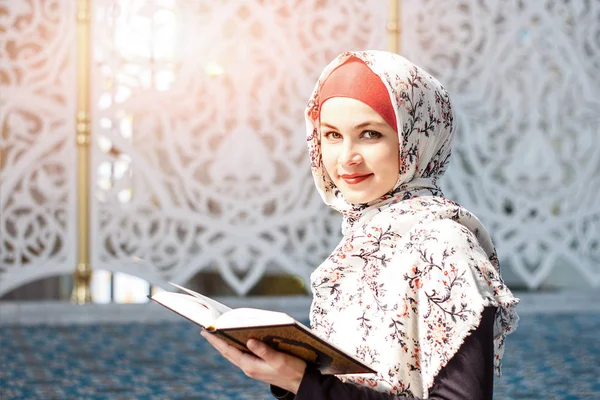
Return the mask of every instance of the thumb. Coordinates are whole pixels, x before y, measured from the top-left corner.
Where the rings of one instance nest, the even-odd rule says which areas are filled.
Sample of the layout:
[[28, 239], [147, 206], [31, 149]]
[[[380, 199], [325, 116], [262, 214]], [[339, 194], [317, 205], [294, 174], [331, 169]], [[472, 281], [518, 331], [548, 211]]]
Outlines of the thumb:
[[248, 349], [257, 356], [262, 359], [266, 360], [275, 352], [271, 349], [264, 343], [255, 339], [249, 339], [246, 345]]

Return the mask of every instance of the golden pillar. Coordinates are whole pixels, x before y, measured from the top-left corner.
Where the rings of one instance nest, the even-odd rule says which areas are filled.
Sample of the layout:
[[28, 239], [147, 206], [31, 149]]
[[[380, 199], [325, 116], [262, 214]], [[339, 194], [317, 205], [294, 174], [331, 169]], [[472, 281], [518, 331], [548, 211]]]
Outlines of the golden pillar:
[[395, 53], [400, 54], [401, 50], [401, 31], [400, 27], [401, 15], [401, 11], [400, 0], [388, 0], [388, 14], [389, 16], [387, 25], [388, 41], [388, 50]]
[[78, 262], [73, 277], [73, 289], [71, 297], [72, 302], [82, 304], [92, 302], [90, 285], [92, 274], [90, 262], [90, 156], [91, 131], [90, 110], [90, 81], [91, 53], [90, 49], [91, 37], [91, 9], [90, 0], [77, 0], [77, 103], [76, 126], [77, 161], [77, 217], [78, 221], [77, 228], [77, 252]]

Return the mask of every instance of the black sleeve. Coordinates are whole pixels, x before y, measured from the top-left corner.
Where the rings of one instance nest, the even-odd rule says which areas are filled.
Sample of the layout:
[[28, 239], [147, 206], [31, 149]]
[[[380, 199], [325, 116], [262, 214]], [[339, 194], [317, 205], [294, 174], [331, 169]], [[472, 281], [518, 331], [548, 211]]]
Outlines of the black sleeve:
[[[295, 396], [293, 393], [286, 391], [286, 390], [273, 385], [270, 386], [271, 393], [276, 399], [281, 400], [295, 400]], [[306, 376], [306, 371], [305, 374]]]
[[[459, 350], [435, 378], [433, 386], [429, 393], [429, 399], [438, 400], [491, 400], [493, 391], [493, 367], [494, 363], [493, 336], [493, 329], [495, 308], [486, 308], [483, 313], [480, 324], [465, 340]], [[272, 394], [278, 399], [291, 400], [331, 400], [335, 399], [356, 400], [409, 400], [414, 398], [395, 396], [375, 391], [365, 387], [360, 387], [350, 383], [343, 383], [333, 375], [322, 375], [317, 369], [308, 366], [305, 373], [296, 396], [277, 387], [271, 387]]]

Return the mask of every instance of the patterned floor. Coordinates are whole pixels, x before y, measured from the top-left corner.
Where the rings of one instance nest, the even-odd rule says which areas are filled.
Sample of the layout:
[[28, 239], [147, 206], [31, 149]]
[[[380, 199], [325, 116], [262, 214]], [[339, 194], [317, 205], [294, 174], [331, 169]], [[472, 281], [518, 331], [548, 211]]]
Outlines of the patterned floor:
[[[201, 400], [270, 399], [266, 385], [254, 382], [232, 368], [203, 341], [197, 327], [187, 322], [171, 324], [115, 324], [111, 325], [0, 327], [0, 396], [1, 400], [18, 399], [195, 399]], [[516, 333], [508, 338], [504, 370], [504, 377], [496, 381], [495, 399], [555, 399], [566, 400], [583, 399], [600, 400], [600, 313], [580, 313], [576, 314], [536, 314], [524, 316]]]

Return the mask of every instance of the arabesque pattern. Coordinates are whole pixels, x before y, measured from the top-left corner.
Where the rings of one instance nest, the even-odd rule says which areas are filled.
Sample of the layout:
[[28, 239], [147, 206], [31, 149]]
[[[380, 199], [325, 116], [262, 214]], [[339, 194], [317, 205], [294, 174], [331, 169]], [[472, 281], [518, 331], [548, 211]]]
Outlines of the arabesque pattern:
[[404, 0], [403, 5], [403, 54], [430, 72], [449, 88], [458, 111], [459, 128], [451, 165], [444, 181], [446, 194], [461, 203], [481, 218], [492, 234], [502, 263], [516, 273], [528, 287], [535, 288], [547, 281], [559, 266], [568, 265], [585, 285], [600, 286], [600, 115], [600, 102], [597, 94], [600, 90], [600, 2], [548, 0], [542, 1], [440, 1]]
[[75, 2], [58, 0], [21, 0], [0, 3], [0, 117], [0, 296], [24, 283], [47, 276], [72, 273], [75, 267], [75, 112]]
[[312, 0], [297, 2], [254, 1], [250, 2], [200, 0], [171, 2], [149, 1], [96, 1], [95, 100], [94, 130], [96, 137], [94, 215], [95, 268], [125, 271], [161, 285], [168, 280], [181, 283], [202, 269], [214, 267], [237, 293], [244, 294], [270, 269], [295, 274], [308, 281], [309, 272], [325, 258], [340, 238], [339, 221], [322, 203], [311, 179], [304, 134], [303, 110], [321, 69], [340, 52], [349, 48], [382, 48], [385, 44], [386, 2], [361, 1], [327, 2]]
[[[94, 127], [92, 267], [135, 274], [159, 285], [168, 280], [182, 282], [203, 268], [216, 268], [236, 292], [245, 294], [269, 267], [296, 274], [305, 279], [339, 241], [339, 218], [330, 214], [313, 188], [304, 141], [303, 108], [321, 69], [339, 53], [350, 49], [385, 48], [386, 2], [370, 0], [331, 2], [308, 0], [299, 2], [179, 0], [93, 1], [94, 29]], [[452, 163], [443, 184], [447, 194], [478, 215], [492, 233], [505, 271], [514, 271], [527, 286], [535, 288], [550, 280], [560, 265], [579, 271], [580, 280], [591, 286], [600, 286], [600, 103], [595, 94], [600, 92], [600, 2], [549, 0], [531, 2], [402, 0], [402, 54], [439, 78], [449, 88], [458, 111], [459, 131]], [[0, 294], [43, 276], [71, 273], [75, 266], [76, 233], [75, 166], [75, 47], [76, 1], [13, 0], [0, 4], [0, 240]]]

